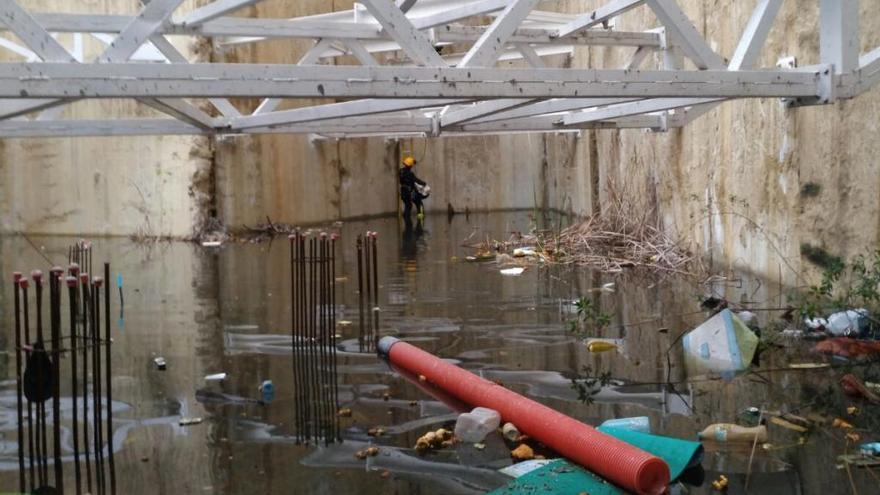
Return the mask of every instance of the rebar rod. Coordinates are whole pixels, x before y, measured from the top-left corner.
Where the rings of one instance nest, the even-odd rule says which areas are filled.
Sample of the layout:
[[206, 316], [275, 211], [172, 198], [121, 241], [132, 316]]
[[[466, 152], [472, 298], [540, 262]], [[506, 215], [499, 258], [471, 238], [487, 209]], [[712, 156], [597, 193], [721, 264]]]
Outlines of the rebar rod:
[[[30, 485], [32, 489], [36, 489], [35, 444], [34, 417], [33, 419], [34, 410], [33, 403], [28, 399], [27, 404], [28, 416], [27, 420], [28, 424], [28, 448], [30, 473]], [[25, 345], [30, 346], [30, 324], [28, 294], [29, 283], [27, 278], [22, 278], [20, 282], [20, 287], [22, 292], [23, 314], [23, 329]], [[27, 354], [30, 354], [30, 349]]]
[[116, 495], [116, 482], [113, 441], [112, 390], [112, 367], [111, 346], [112, 342], [111, 338], [110, 317], [110, 263], [105, 261], [104, 265], [105, 313], [104, 311], [105, 326], [105, 376], [106, 384], [105, 388], [106, 404], [106, 418], [108, 454], [108, 463], [110, 482], [110, 493]]
[[[37, 449], [38, 479], [41, 486], [45, 485], [47, 481], [47, 469], [45, 456], [47, 450], [45, 416], [45, 403], [42, 401], [37, 401], [35, 405], [37, 426], [35, 436], [35, 444]], [[30, 273], [35, 285], [36, 305], [36, 341], [33, 352], [34, 354], [42, 352], [45, 348], [45, 344], [42, 326], [42, 302], [43, 282], [42, 278], [43, 274], [40, 270], [35, 270]]]
[[88, 425], [89, 421], [88, 405], [89, 399], [88, 393], [89, 379], [89, 326], [90, 316], [92, 312], [90, 308], [91, 295], [89, 290], [90, 276], [88, 271], [80, 274], [80, 283], [82, 294], [83, 325], [82, 338], [83, 360], [82, 370], [83, 394], [83, 425], [84, 447], [84, 454], [86, 470], [87, 488], [87, 492], [92, 493], [93, 486], [90, 453], [90, 438]]
[[297, 265], [295, 251], [296, 234], [290, 234], [288, 237], [289, 247], [290, 277], [290, 288], [291, 326], [292, 368], [294, 387], [294, 415], [296, 436], [298, 444], [300, 426], [299, 423], [299, 408], [300, 404], [299, 397], [298, 363], [296, 335], [297, 320], [296, 287], [296, 269]]
[[19, 272], [13, 273], [14, 287], [14, 313], [15, 335], [16, 379], [16, 390], [18, 450], [19, 470], [19, 492], [24, 493], [26, 489], [26, 477], [24, 453], [24, 423], [22, 401], [22, 380], [21, 331], [20, 300], [19, 285], [23, 275]]
[[357, 246], [357, 260], [358, 282], [358, 296], [359, 318], [359, 348], [360, 352], [364, 352], [365, 319], [364, 314], [364, 294], [363, 253], [363, 240], [362, 236], [358, 235], [356, 244]]
[[53, 361], [51, 370], [54, 380], [52, 393], [53, 425], [53, 464], [56, 490], [63, 495], [64, 491], [63, 472], [61, 458], [61, 429], [60, 376], [61, 317], [61, 311], [60, 278], [63, 273], [63, 269], [56, 266], [50, 270], [50, 325]]
[[317, 264], [315, 263], [317, 251], [317, 239], [313, 237], [310, 241], [310, 291], [311, 297], [309, 311], [311, 317], [309, 346], [311, 357], [311, 361], [310, 368], [312, 372], [312, 380], [310, 384], [310, 388], [312, 393], [312, 436], [316, 443], [319, 435], [318, 426], [319, 410], [318, 399], [318, 358], [316, 345], [317, 321], [318, 315], [316, 309], [318, 303], [317, 298]]
[[79, 455], [78, 401], [77, 362], [78, 343], [77, 342], [77, 324], [78, 318], [77, 311], [78, 307], [77, 292], [77, 284], [78, 266], [75, 270], [75, 265], [71, 264], [68, 271], [69, 275], [66, 280], [68, 289], [70, 320], [70, 332], [71, 382], [72, 418], [72, 435], [74, 462], [75, 480], [75, 489], [77, 495], [82, 495], [82, 479]]
[[332, 409], [333, 413], [334, 441], [341, 441], [341, 434], [339, 430], [339, 421], [336, 413], [339, 409], [338, 395], [337, 352], [336, 327], [336, 315], [337, 311], [336, 300], [336, 243], [337, 237], [335, 234], [331, 236], [330, 257], [330, 272], [331, 294], [330, 298], [331, 304], [331, 322], [330, 326], [331, 336], [332, 391], [333, 397], [333, 405]]
[[92, 373], [93, 381], [93, 411], [94, 421], [93, 428], [95, 440], [95, 453], [97, 461], [96, 468], [96, 478], [98, 482], [98, 495], [104, 495], [106, 485], [103, 454], [102, 400], [101, 368], [101, 333], [100, 329], [101, 315], [100, 305], [102, 281], [101, 277], [93, 277], [93, 314], [92, 321], [93, 367]]

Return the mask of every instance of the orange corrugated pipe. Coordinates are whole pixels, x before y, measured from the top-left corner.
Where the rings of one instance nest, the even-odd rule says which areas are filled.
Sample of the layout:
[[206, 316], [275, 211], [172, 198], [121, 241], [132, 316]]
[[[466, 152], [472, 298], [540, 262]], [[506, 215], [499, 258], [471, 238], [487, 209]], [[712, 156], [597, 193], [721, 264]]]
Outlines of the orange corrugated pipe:
[[637, 494], [660, 495], [666, 491], [670, 482], [669, 467], [663, 460], [626, 443], [604, 434], [587, 425], [438, 358], [414, 346], [393, 337], [383, 337], [378, 344], [379, 353], [384, 356], [396, 367], [421, 376], [428, 382], [467, 404], [489, 408], [499, 412], [503, 422], [513, 422], [520, 431], [541, 442], [557, 452], [620, 487]]

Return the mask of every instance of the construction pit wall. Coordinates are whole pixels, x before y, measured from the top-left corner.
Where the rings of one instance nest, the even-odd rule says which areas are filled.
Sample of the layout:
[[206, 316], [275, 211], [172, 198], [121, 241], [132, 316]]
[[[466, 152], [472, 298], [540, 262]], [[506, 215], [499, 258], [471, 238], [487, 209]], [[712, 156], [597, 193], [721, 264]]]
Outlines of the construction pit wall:
[[[0, 139], [0, 232], [96, 236], [113, 235], [152, 237], [187, 237], [211, 210], [213, 180], [211, 139], [203, 136], [148, 136], [57, 139]], [[123, 100], [91, 100], [65, 105], [59, 119], [167, 117], [147, 106]], [[109, 0], [84, 2], [73, 0], [20, 0], [21, 6], [30, 12], [51, 12], [136, 14], [142, 7], [138, 0]], [[194, 44], [192, 40], [170, 36], [177, 49], [194, 61], [206, 61], [210, 55], [210, 43]], [[88, 35], [81, 35], [82, 57], [87, 60], [95, 58], [107, 47], [107, 43]], [[67, 48], [75, 47], [73, 33], [62, 33], [57, 38]], [[186, 0], [180, 9], [192, 9], [207, 2], [203, 0]], [[2, 61], [22, 61], [19, 57], [6, 50], [1, 50]], [[17, 39], [9, 33], [5, 33], [11, 40]]]
[[[445, 211], [450, 203], [456, 211], [516, 208], [552, 208], [584, 215], [607, 208], [611, 186], [635, 199], [633, 204], [656, 210], [657, 219], [667, 230], [708, 255], [718, 269], [726, 266], [747, 269], [782, 284], [802, 283], [801, 274], [817, 270], [801, 256], [801, 245], [817, 246], [846, 259], [877, 246], [880, 236], [880, 171], [875, 157], [880, 155], [876, 118], [880, 105], [880, 91], [874, 90], [856, 99], [825, 106], [788, 109], [777, 99], [742, 100], [723, 104], [684, 128], [665, 132], [586, 130], [578, 134], [518, 135], [390, 141], [379, 139], [311, 141], [305, 136], [269, 136], [236, 139], [217, 147], [218, 203], [228, 226], [251, 225], [265, 221], [265, 214], [278, 221], [295, 222], [397, 212], [395, 173], [401, 155], [412, 152], [421, 161], [415, 171], [433, 187], [428, 210]], [[818, 2], [785, 2], [756, 67], [772, 67], [783, 57], [796, 55], [801, 66], [819, 62]], [[681, 0], [680, 4], [716, 52], [732, 55], [758, 0], [707, 3], [695, 0]], [[551, 66], [616, 68], [626, 65], [633, 49], [578, 46], [571, 57], [559, 56], [544, 60]], [[294, 63], [309, 44], [278, 41], [227, 52], [229, 59]], [[280, 9], [274, 2], [259, 3], [256, 8], [264, 17], [287, 17], [320, 13], [330, 7], [325, 2], [309, 1]], [[871, 2], [862, 1], [860, 12], [862, 52], [880, 44], [880, 18], [870, 12]], [[617, 30], [637, 30], [660, 25], [649, 9], [636, 9], [616, 20]], [[574, 13], [597, 8], [606, 0], [550, 2], [540, 7]], [[660, 54], [647, 59], [642, 67], [658, 67]]]
[[[799, 274], [815, 275], [818, 268], [801, 255], [802, 245], [824, 248], [832, 254], [846, 258], [877, 249], [880, 239], [880, 169], [877, 159], [880, 148], [877, 119], [880, 108], [880, 91], [875, 89], [857, 98], [825, 106], [786, 108], [778, 99], [756, 99], [725, 103], [682, 129], [657, 134], [634, 131], [598, 133], [599, 184], [628, 183], [634, 193], [653, 203], [666, 230], [688, 240], [720, 266], [742, 267], [788, 286], [805, 282]], [[800, 66], [819, 63], [819, 1], [785, 1], [756, 67], [774, 67], [782, 57], [796, 56]], [[715, 51], [728, 56], [733, 53], [745, 26], [758, 1], [714, 2], [684, 0], [679, 3]], [[860, 1], [861, 53], [880, 44], [880, 20], [874, 2]], [[626, 61], [619, 51], [597, 48], [576, 51], [573, 66], [621, 67]], [[617, 29], [627, 30], [657, 23], [648, 9], [638, 9], [618, 19]], [[593, 1], [567, 3], [576, 12], [603, 2]], [[607, 189], [599, 188], [599, 204], [606, 200]], [[586, 163], [587, 151], [578, 152], [579, 163]]]
[[[156, 137], [1, 141], [0, 204], [4, 209], [1, 230], [62, 234], [155, 235], [183, 238], [195, 235], [213, 215], [232, 230], [265, 222], [308, 223], [398, 212], [396, 173], [401, 155], [412, 152], [421, 161], [416, 172], [433, 186], [429, 210], [472, 210], [553, 208], [584, 215], [607, 208], [609, 183], [656, 210], [659, 222], [719, 263], [743, 267], [785, 284], [799, 283], [796, 274], [811, 267], [800, 256], [801, 243], [823, 247], [846, 258], [877, 245], [880, 234], [880, 206], [876, 120], [880, 94], [877, 89], [854, 100], [821, 107], [785, 109], [777, 99], [725, 103], [682, 130], [654, 133], [635, 130], [411, 140], [362, 139], [316, 140], [304, 135], [229, 136], [212, 143], [205, 137]], [[757, 66], [773, 66], [780, 57], [797, 54], [801, 66], [818, 62], [818, 2], [786, 2]], [[757, 0], [706, 5], [695, 0], [679, 2], [716, 51], [731, 55]], [[213, 51], [172, 38], [193, 61], [210, 55], [213, 61], [295, 63], [312, 43], [307, 40], [279, 40], [229, 47], [214, 43]], [[263, 2], [240, 13], [268, 18], [287, 18], [349, 8], [352, 3], [311, 0], [291, 3]], [[547, 58], [548, 66], [619, 67], [626, 63], [631, 50], [583, 46], [572, 55]], [[72, 105], [66, 116], [84, 118], [109, 109], [121, 116], [154, 111], [130, 104], [91, 101]], [[880, 18], [868, 14], [868, 2], [861, 2], [862, 50], [880, 44]], [[617, 20], [617, 29], [628, 30], [660, 25], [648, 9], [636, 9]], [[541, 7], [579, 13], [602, 4], [602, 0], [542, 3]], [[73, 11], [77, 9], [29, 2], [25, 8]], [[90, 5], [94, 11], [119, 12], [115, 5]], [[235, 101], [241, 111], [253, 110], [256, 101]], [[296, 107], [317, 104], [318, 100], [295, 102]], [[650, 56], [643, 68], [659, 62]], [[125, 5], [134, 13], [137, 1]]]

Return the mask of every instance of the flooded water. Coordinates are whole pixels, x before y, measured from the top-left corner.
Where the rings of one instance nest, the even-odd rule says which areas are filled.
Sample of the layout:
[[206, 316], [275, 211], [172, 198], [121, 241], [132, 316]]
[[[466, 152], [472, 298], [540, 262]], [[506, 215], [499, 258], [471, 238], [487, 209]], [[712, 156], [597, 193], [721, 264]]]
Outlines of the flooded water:
[[[113, 329], [114, 450], [120, 494], [289, 494], [466, 494], [487, 492], [508, 482], [497, 470], [511, 462], [499, 438], [481, 452], [466, 444], [419, 456], [412, 448], [420, 434], [455, 420], [451, 410], [393, 372], [358, 342], [358, 306], [355, 237], [368, 229], [378, 231], [380, 334], [394, 335], [591, 425], [615, 417], [650, 416], [653, 432], [691, 439], [708, 424], [740, 421], [747, 407], [844, 417], [847, 403], [836, 384], [841, 369], [790, 370], [787, 363], [820, 361], [808, 352], [810, 344], [794, 342], [786, 349], [772, 348], [761, 355], [760, 373], [747, 373], [729, 381], [688, 378], [676, 337], [710, 316], [699, 308], [698, 298], [713, 290], [735, 302], [761, 308], [781, 306], [784, 289], [743, 274], [728, 274], [711, 286], [680, 278], [663, 279], [601, 274], [576, 268], [530, 268], [520, 277], [503, 277], [495, 264], [462, 261], [471, 251], [461, 246], [466, 239], [505, 238], [513, 231], [528, 231], [533, 224], [527, 212], [427, 218], [424, 231], [402, 232], [395, 218], [342, 224], [337, 274], [337, 319], [354, 323], [338, 326], [338, 406], [352, 409], [351, 417], [338, 418], [341, 441], [297, 444], [291, 341], [289, 250], [286, 240], [208, 248], [182, 243], [137, 244], [121, 239], [95, 240], [95, 262], [109, 260], [123, 279], [124, 313]], [[877, 493], [878, 477], [864, 468], [838, 469], [837, 456], [855, 449], [841, 430], [821, 429], [800, 445], [797, 433], [770, 424], [769, 446], [758, 446], [750, 463], [751, 447], [707, 446], [704, 484], [689, 493], [711, 493], [711, 481], [724, 473], [730, 480], [730, 493], [741, 493], [749, 471], [750, 493], [798, 494]], [[16, 421], [11, 286], [0, 291], [3, 324], [0, 467], [0, 491], [17, 491]], [[47, 269], [43, 255], [59, 264], [65, 262], [71, 238], [7, 238], [0, 239], [0, 261], [5, 282], [15, 270]], [[587, 295], [612, 317], [612, 324], [596, 336], [617, 340], [619, 351], [592, 355], [568, 329], [572, 299]], [[607, 373], [614, 381], [584, 405], [570, 383], [586, 367], [595, 375]], [[262, 381], [273, 380], [276, 396], [270, 404], [258, 403]], [[359, 461], [354, 454], [371, 443], [381, 446], [380, 455]], [[179, 426], [181, 417], [203, 417], [201, 424]], [[205, 375], [227, 372], [224, 382], [205, 382]], [[862, 441], [877, 440], [877, 430], [861, 429]], [[609, 281], [617, 285], [614, 293], [593, 291]], [[387, 432], [377, 439], [366, 432], [379, 425]], [[860, 404], [863, 416], [878, 413], [877, 407]], [[69, 460], [64, 467], [69, 492], [73, 477]], [[158, 370], [152, 360], [164, 356], [168, 369]], [[849, 417], [856, 426], [867, 425], [867, 418]], [[118, 298], [113, 301], [114, 321], [119, 317]], [[859, 377], [875, 372], [870, 368], [858, 368]], [[763, 324], [771, 313], [757, 312]]]

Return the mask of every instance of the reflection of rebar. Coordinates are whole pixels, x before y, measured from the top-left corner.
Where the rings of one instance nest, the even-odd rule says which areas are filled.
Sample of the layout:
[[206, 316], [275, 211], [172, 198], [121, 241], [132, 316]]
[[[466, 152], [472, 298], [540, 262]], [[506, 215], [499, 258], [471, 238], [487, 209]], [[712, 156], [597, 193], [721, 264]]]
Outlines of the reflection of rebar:
[[331, 236], [330, 255], [330, 276], [331, 294], [330, 298], [331, 304], [331, 320], [330, 324], [331, 340], [331, 361], [332, 369], [331, 373], [332, 379], [332, 396], [333, 400], [332, 411], [334, 430], [334, 439], [341, 442], [341, 434], [339, 430], [339, 424], [336, 418], [336, 413], [339, 409], [338, 396], [337, 364], [336, 317], [337, 306], [336, 305], [336, 271], [335, 267], [336, 253], [336, 243], [337, 237], [335, 234]]
[[372, 280], [372, 247], [371, 232], [366, 233], [364, 253], [365, 255], [365, 277], [367, 309], [366, 318], [367, 316], [367, 333], [369, 340], [368, 350], [372, 350], [375, 348], [372, 310], [373, 306], [372, 304], [373, 298], [372, 291], [373, 287]]
[[357, 260], [358, 282], [358, 297], [359, 319], [359, 348], [360, 352], [364, 352], [364, 332], [365, 328], [364, 307], [363, 266], [363, 238], [359, 235], [357, 238]]
[[373, 231], [371, 235], [372, 243], [371, 251], [372, 261], [372, 272], [373, 288], [372, 293], [373, 299], [370, 306], [372, 316], [374, 321], [373, 326], [373, 349], [377, 349], [379, 337], [379, 315], [378, 292], [378, 278], [377, 233]]

